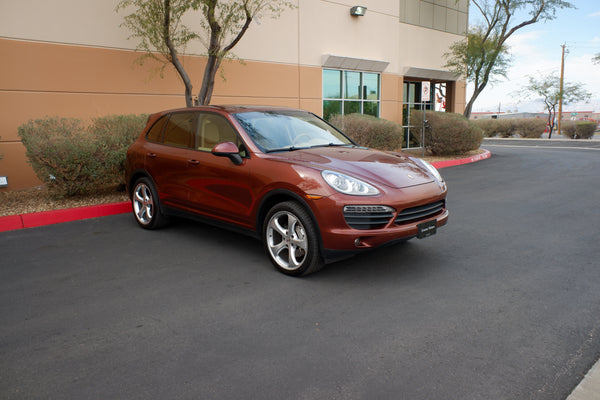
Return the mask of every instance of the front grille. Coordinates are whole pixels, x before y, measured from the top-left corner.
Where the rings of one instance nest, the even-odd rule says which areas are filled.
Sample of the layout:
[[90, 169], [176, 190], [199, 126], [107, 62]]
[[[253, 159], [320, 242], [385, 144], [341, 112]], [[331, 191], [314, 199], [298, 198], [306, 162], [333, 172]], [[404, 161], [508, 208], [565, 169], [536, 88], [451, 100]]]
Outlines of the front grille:
[[395, 223], [400, 225], [405, 224], [419, 220], [429, 218], [434, 216], [439, 213], [444, 209], [445, 205], [445, 201], [441, 200], [436, 202], [403, 210], [404, 211], [400, 212], [395, 220]]
[[348, 225], [354, 229], [361, 230], [377, 229], [387, 226], [394, 215], [394, 211], [391, 207], [383, 206], [344, 206], [344, 217]]

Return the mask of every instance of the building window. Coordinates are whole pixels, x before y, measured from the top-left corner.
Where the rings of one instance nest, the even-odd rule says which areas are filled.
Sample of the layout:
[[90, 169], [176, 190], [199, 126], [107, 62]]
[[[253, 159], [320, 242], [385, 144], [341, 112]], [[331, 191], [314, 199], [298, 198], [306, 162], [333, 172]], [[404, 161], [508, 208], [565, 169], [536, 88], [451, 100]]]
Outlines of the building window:
[[323, 69], [323, 116], [327, 121], [332, 115], [339, 114], [345, 114], [358, 113], [372, 115], [379, 118], [380, 110], [380, 73], [374, 73], [339, 70]]
[[441, 0], [404, 0], [400, 2], [400, 22], [411, 24], [454, 34], [464, 35], [468, 27], [468, 18], [469, 4], [468, 0], [455, 0], [451, 1]]

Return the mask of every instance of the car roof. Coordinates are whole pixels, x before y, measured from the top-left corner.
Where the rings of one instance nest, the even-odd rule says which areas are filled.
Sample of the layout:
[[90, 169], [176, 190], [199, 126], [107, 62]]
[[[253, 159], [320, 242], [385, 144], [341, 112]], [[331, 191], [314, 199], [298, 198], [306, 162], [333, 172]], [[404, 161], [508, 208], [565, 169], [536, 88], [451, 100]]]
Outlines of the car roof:
[[230, 114], [234, 114], [248, 112], [272, 112], [293, 111], [306, 112], [305, 110], [283, 107], [253, 105], [210, 105], [206, 106], [198, 106], [187, 108], [179, 108], [161, 111], [154, 114], [158, 114], [163, 115], [176, 112], [189, 111], [218, 111]]

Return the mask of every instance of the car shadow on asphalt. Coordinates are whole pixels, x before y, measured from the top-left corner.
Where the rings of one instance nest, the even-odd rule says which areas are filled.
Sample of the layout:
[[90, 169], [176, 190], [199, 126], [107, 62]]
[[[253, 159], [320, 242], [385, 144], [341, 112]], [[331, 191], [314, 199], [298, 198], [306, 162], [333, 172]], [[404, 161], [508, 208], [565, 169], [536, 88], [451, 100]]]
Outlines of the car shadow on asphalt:
[[329, 264], [321, 271], [315, 275], [314, 279], [327, 279], [331, 277], [338, 279], [347, 277], [351, 279], [386, 280], [394, 279], [411, 280], [417, 280], [428, 277], [436, 269], [442, 266], [437, 262], [439, 258], [423, 247], [417, 239], [370, 250], [355, 255], [344, 260]]
[[[441, 268], [440, 257], [431, 246], [424, 246], [422, 241], [415, 239], [409, 241], [366, 251], [326, 265], [322, 270], [300, 279], [320, 281], [335, 280], [356, 280], [367, 279], [371, 280], [419, 280], [431, 275], [435, 269]], [[237, 269], [241, 263], [244, 268], [260, 268], [259, 274], [266, 273], [279, 274], [271, 264], [260, 240], [244, 234], [200, 222], [185, 219], [173, 218], [170, 224], [160, 230], [177, 236], [177, 240], [185, 236], [192, 242], [202, 243], [210, 250], [204, 253], [212, 254], [216, 258], [227, 257]]]

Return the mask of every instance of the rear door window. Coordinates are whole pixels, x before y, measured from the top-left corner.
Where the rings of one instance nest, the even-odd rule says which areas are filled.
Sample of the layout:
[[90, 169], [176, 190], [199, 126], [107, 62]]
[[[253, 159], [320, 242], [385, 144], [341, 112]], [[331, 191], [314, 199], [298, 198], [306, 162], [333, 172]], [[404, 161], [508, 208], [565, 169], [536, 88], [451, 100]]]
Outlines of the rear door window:
[[197, 128], [198, 112], [181, 112], [179, 113], [175, 113], [171, 115], [165, 129], [163, 143], [168, 145], [185, 148], [194, 148], [194, 140]]

